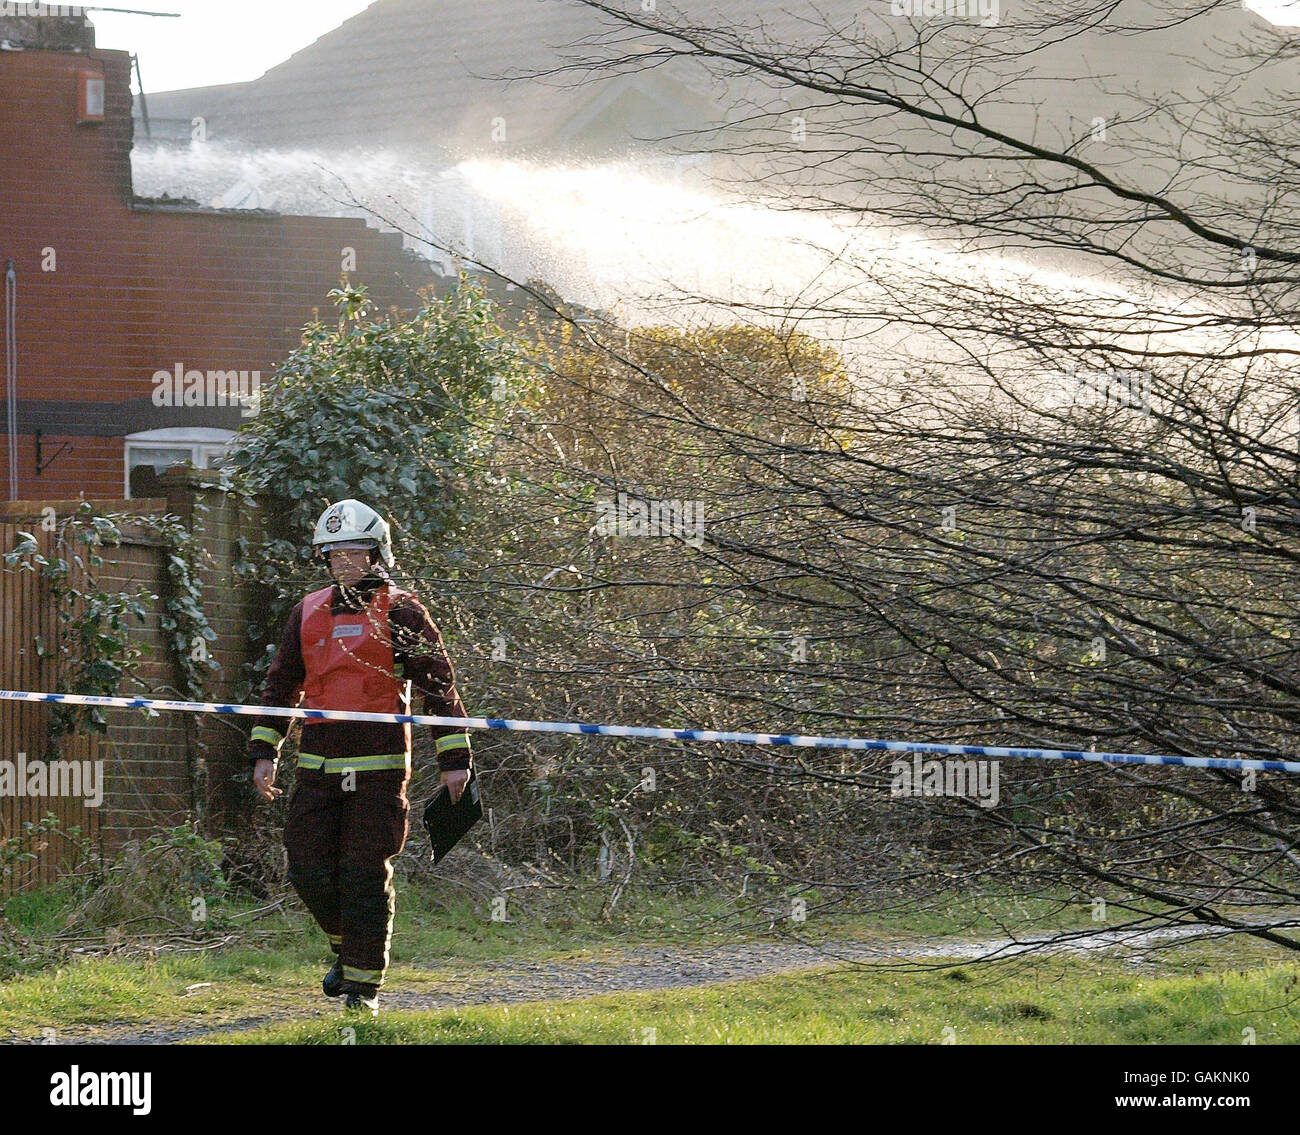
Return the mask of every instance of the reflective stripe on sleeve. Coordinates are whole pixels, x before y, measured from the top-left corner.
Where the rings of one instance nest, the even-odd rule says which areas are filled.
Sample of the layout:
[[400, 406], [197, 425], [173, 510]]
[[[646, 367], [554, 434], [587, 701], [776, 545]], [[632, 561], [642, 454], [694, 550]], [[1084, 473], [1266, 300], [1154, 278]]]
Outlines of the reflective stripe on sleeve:
[[470, 745], [469, 735], [462, 733], [457, 733], [438, 738], [435, 743], [435, 750], [437, 755], [460, 749], [468, 749]]

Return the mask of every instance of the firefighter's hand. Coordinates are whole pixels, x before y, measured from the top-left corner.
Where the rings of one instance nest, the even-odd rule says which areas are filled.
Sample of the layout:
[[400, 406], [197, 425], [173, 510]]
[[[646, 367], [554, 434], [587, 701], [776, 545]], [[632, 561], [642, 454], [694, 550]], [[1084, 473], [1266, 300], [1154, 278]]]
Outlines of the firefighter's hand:
[[260, 795], [268, 801], [272, 801], [278, 796], [282, 794], [282, 790], [274, 786], [276, 771], [275, 761], [268, 759], [260, 759], [255, 762], [252, 779], [254, 786]]
[[446, 770], [441, 773], [440, 783], [447, 786], [450, 799], [452, 804], [457, 803], [462, 795], [470, 775], [470, 770], [466, 769]]

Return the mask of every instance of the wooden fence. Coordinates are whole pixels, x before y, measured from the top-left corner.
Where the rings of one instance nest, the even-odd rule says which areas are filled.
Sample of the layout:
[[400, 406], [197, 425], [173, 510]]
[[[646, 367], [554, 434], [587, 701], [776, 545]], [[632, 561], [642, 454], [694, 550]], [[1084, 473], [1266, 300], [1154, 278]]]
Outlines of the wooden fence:
[[[208, 834], [219, 834], [241, 805], [237, 774], [244, 768], [244, 742], [238, 732], [174, 713], [148, 717], [139, 711], [109, 710], [105, 734], [82, 729], [60, 738], [56, 752], [50, 745], [51, 707], [0, 700], [0, 762], [0, 778], [24, 759], [101, 762], [103, 802], [93, 807], [83, 794], [34, 796], [0, 787], [0, 869], [0, 895], [55, 881], [67, 873], [73, 846], [61, 834], [41, 834], [26, 827], [53, 813], [62, 831], [74, 828], [102, 854], [110, 855], [128, 841], [203, 816], [209, 820]], [[245, 630], [249, 612], [249, 598], [231, 577], [236, 540], [251, 533], [251, 523], [237, 502], [203, 479], [201, 471], [176, 472], [166, 477], [167, 499], [93, 502], [98, 512], [121, 514], [171, 513], [185, 523], [207, 554], [201, 572], [205, 609], [219, 638], [211, 650], [221, 666], [209, 691], [221, 701], [234, 695], [246, 651]], [[104, 563], [89, 569], [85, 545], [70, 546], [65, 529], [48, 521], [68, 518], [80, 501], [0, 503], [0, 556], [16, 548], [23, 532], [31, 535], [46, 559], [84, 560], [71, 568], [67, 587], [85, 588], [88, 568], [101, 592], [166, 594], [166, 547], [156, 536], [123, 523], [121, 545], [100, 549]], [[59, 616], [49, 582], [38, 573], [0, 562], [0, 687], [14, 690], [78, 692], [64, 652]], [[145, 621], [131, 626], [131, 638], [143, 653], [132, 673], [139, 683], [122, 694], [147, 690], [161, 697], [178, 697], [180, 678], [164, 626], [162, 603], [145, 603]], [[36, 859], [16, 863], [14, 851], [34, 852]]]
[[[0, 795], [0, 840], [6, 872], [0, 880], [0, 891], [6, 892], [55, 881], [68, 868], [74, 849], [59, 834], [33, 834], [26, 825], [37, 825], [47, 814], [54, 814], [62, 831], [79, 828], [84, 838], [100, 845], [99, 808], [88, 806], [84, 796], [28, 796], [25, 785], [14, 784]], [[58, 613], [50, 599], [48, 586], [38, 573], [0, 564], [0, 680], [7, 689], [43, 691], [58, 690], [61, 676], [55, 646], [59, 641]], [[0, 702], [0, 757], [16, 780], [20, 762], [45, 760], [51, 712], [46, 706], [5, 701]], [[42, 556], [57, 557], [54, 535], [29, 520], [0, 520], [0, 554], [16, 548], [23, 531], [36, 537]], [[91, 734], [67, 739], [60, 757], [66, 760], [103, 761], [101, 738]], [[73, 566], [69, 586], [85, 585], [84, 570]], [[35, 861], [15, 861], [17, 852], [36, 854]]]

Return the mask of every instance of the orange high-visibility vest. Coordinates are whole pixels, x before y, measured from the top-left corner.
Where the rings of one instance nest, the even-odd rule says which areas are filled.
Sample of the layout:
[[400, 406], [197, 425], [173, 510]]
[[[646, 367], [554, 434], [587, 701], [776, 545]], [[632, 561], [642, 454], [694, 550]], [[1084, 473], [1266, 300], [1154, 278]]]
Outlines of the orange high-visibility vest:
[[[309, 594], [303, 602], [300, 638], [305, 671], [303, 704], [305, 708], [387, 713], [406, 713], [407, 683], [396, 675], [389, 612], [393, 600], [403, 593], [391, 585], [380, 586], [366, 610], [335, 615], [331, 611], [332, 586]], [[318, 724], [320, 720], [306, 719], [303, 726]]]

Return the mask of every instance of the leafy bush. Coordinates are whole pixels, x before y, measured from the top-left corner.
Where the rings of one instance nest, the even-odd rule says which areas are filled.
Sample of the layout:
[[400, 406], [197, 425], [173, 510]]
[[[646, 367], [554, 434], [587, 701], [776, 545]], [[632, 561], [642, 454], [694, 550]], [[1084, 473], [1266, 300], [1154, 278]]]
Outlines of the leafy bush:
[[72, 911], [67, 924], [78, 929], [129, 927], [139, 931], [152, 924], [200, 926], [209, 920], [207, 908], [220, 903], [227, 891], [227, 882], [221, 870], [222, 848], [220, 841], [206, 839], [192, 825], [181, 825], [161, 831], [143, 841], [131, 840], [105, 869], [102, 882]]
[[270, 610], [253, 630], [265, 647], [259, 670], [267, 664], [285, 614], [315, 580], [308, 538], [321, 511], [331, 502], [351, 497], [370, 503], [389, 520], [397, 547], [425, 549], [445, 565], [457, 560], [465, 511], [472, 503], [495, 421], [508, 413], [525, 375], [517, 342], [497, 325], [493, 307], [476, 287], [466, 282], [444, 299], [430, 299], [410, 318], [373, 316], [365, 286], [347, 286], [329, 293], [340, 312], [336, 327], [317, 322], [306, 327], [301, 343], [262, 390], [260, 412], [242, 427], [228, 463], [241, 486], [268, 506], [267, 540], [248, 550], [249, 570], [271, 590]]

